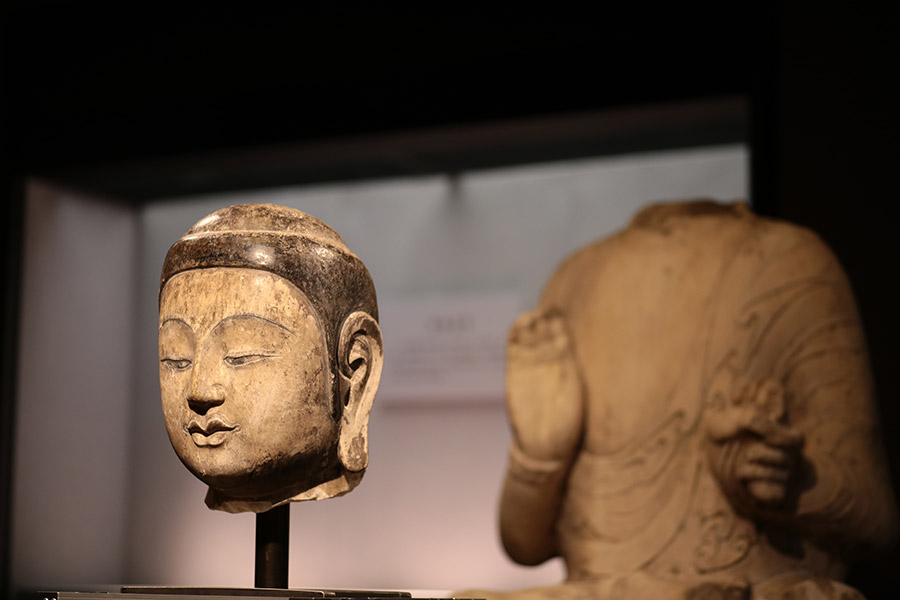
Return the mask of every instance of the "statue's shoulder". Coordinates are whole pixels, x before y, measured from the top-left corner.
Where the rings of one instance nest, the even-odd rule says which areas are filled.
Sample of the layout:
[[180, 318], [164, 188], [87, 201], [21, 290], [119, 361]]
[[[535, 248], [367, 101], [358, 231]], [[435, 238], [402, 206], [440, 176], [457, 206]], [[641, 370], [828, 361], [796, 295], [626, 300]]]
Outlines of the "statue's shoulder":
[[[659, 261], [682, 260], [684, 268], [693, 268], [688, 260], [699, 251], [706, 261], [722, 261], [737, 255], [752, 256], [759, 262], [779, 262], [788, 270], [824, 269], [831, 270], [840, 268], [832, 252], [816, 233], [804, 227], [775, 219], [756, 215], [744, 202], [720, 203], [708, 199], [650, 205], [637, 213], [626, 228], [589, 244], [566, 258], [553, 274], [544, 289], [541, 304], [545, 306], [556, 305], [562, 307], [592, 281], [608, 278], [611, 273], [633, 268], [635, 261], [645, 261], [649, 265]], [[695, 252], [681, 252], [692, 247]]]
[[787, 258], [791, 256], [808, 258], [817, 255], [821, 260], [834, 261], [833, 253], [819, 235], [805, 227], [773, 218], [757, 215], [743, 202], [726, 204], [707, 200], [650, 205], [636, 214], [624, 232], [636, 236], [648, 235], [670, 239], [675, 243], [701, 244], [712, 251], [729, 246], [739, 246], [746, 252], [755, 252], [770, 259], [778, 255]]
[[737, 226], [748, 225], [750, 222], [761, 219], [753, 214], [747, 204], [742, 202], [722, 203], [706, 199], [677, 202], [653, 204], [646, 207], [635, 214], [628, 226], [629, 230], [652, 231], [666, 235], [679, 228], [689, 227], [712, 222]]

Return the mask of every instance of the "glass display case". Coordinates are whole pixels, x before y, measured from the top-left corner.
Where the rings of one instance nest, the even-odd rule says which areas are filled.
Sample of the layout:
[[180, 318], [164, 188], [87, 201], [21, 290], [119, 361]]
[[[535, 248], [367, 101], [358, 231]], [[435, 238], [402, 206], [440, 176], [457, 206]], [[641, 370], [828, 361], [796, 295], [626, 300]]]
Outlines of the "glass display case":
[[[845, 17], [819, 14], [814, 28], [794, 9], [715, 23], [681, 15], [652, 26], [636, 15], [616, 21], [623, 35], [594, 35], [596, 20], [568, 26], [514, 25], [506, 45], [495, 43], [501, 18], [461, 45], [452, 24], [411, 37], [428, 52], [379, 42], [386, 38], [409, 39], [409, 20], [351, 22], [348, 31], [374, 49], [355, 63], [343, 55], [295, 64], [283, 46], [297, 38], [284, 29], [249, 34], [249, 40], [277, 39], [282, 52], [242, 62], [248, 43], [226, 51], [231, 67], [211, 67], [209, 82], [195, 83], [198, 63], [179, 59], [193, 34], [202, 42], [204, 15], [182, 15], [187, 24], [158, 62], [135, 47], [168, 22], [164, 15], [149, 15], [132, 45], [126, 28], [112, 32], [123, 56], [118, 63], [105, 43], [66, 22], [66, 10], [49, 20], [23, 7], [15, 43], [41, 29], [89, 66], [69, 80], [58, 50], [38, 45], [17, 72], [11, 122], [14, 156], [7, 173], [6, 270], [3, 377], [5, 521], [4, 590], [99, 588], [120, 583], [248, 586], [252, 581], [253, 518], [207, 511], [202, 488], [178, 462], [167, 442], [159, 408], [155, 342], [158, 276], [165, 249], [201, 216], [230, 203], [274, 202], [302, 209], [330, 223], [370, 267], [380, 298], [387, 365], [371, 424], [371, 465], [365, 484], [345, 499], [293, 506], [291, 582], [305, 586], [416, 589], [426, 593], [470, 586], [518, 588], [561, 580], [563, 566], [552, 561], [538, 569], [517, 568], [504, 555], [496, 535], [496, 507], [509, 437], [502, 398], [503, 336], [516, 312], [533, 305], [545, 279], [572, 250], [623, 226], [634, 212], [651, 202], [707, 197], [728, 201], [750, 199], [758, 212], [798, 220], [820, 231], [844, 262], [855, 286], [870, 339], [889, 452], [896, 473], [898, 411], [886, 398], [896, 397], [896, 284], [884, 281], [898, 249], [887, 220], [870, 201], [890, 195], [891, 96], [882, 91], [880, 26], [861, 16], [854, 51], [846, 57], [819, 38]], [[890, 560], [862, 566], [862, 587], [871, 599], [890, 577]], [[338, 11], [321, 16], [328, 25], [302, 42], [318, 51], [346, 19]], [[224, 86], [232, 67], [244, 78]], [[220, 35], [248, 30], [232, 23]], [[837, 87], [834, 72], [852, 83]]]

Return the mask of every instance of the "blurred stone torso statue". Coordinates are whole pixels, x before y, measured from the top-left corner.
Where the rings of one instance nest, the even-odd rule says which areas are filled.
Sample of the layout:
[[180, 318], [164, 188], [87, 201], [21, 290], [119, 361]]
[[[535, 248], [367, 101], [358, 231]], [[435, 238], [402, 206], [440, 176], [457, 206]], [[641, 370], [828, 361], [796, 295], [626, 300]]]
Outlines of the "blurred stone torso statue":
[[862, 598], [859, 593], [841, 582], [847, 558], [892, 542], [898, 521], [883, 457], [864, 338], [849, 284], [830, 250], [812, 233], [799, 227], [754, 216], [743, 206], [697, 202], [650, 207], [638, 214], [626, 230], [574, 253], [552, 276], [535, 311], [521, 315], [511, 329], [508, 348], [507, 401], [514, 437], [501, 503], [500, 526], [503, 543], [513, 560], [528, 565], [561, 555], [569, 572], [566, 583], [516, 592], [466, 591], [455, 596], [532, 600], [577, 598], [604, 600], [691, 598], [779, 599]]
[[260, 204], [229, 207], [211, 214], [194, 225], [168, 251], [160, 283], [159, 366], [163, 412], [169, 438], [179, 458], [192, 473], [209, 486], [206, 502], [210, 508], [232, 512], [263, 512], [287, 502], [327, 498], [348, 493], [359, 483], [368, 463], [368, 419], [381, 374], [382, 348], [374, 286], [366, 268], [330, 227], [303, 212], [275, 205]]

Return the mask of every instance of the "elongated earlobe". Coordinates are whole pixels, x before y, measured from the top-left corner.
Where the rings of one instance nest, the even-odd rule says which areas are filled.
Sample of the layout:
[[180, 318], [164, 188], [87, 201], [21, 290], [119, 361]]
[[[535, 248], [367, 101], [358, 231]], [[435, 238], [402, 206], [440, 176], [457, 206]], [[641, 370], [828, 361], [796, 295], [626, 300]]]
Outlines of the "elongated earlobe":
[[338, 365], [341, 399], [343, 403], [337, 456], [348, 471], [363, 471], [368, 463], [368, 420], [380, 380], [383, 361], [383, 347], [380, 329], [375, 319], [367, 313], [358, 311], [351, 314], [345, 319], [340, 332], [338, 348]]

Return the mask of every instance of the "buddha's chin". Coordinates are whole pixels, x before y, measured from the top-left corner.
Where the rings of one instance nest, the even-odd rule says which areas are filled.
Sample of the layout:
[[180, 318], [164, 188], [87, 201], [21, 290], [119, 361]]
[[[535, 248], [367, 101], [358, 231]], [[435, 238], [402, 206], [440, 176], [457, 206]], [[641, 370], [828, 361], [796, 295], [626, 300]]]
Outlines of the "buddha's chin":
[[223, 448], [203, 448], [191, 453], [191, 460], [182, 460], [188, 469], [200, 480], [214, 490], [231, 498], [245, 500], [260, 500], [294, 493], [298, 490], [308, 489], [339, 474], [340, 468], [336, 461], [323, 461], [319, 458], [312, 460], [294, 456], [290, 459], [272, 460], [248, 461], [246, 456], [239, 458], [234, 456]]
[[179, 454], [182, 462], [192, 474], [208, 486], [223, 490], [235, 489], [246, 485], [249, 480], [255, 479], [254, 473], [259, 471], [259, 468], [235, 457], [231, 453], [220, 447], [208, 446], [209, 447], [189, 449], [185, 454]]

